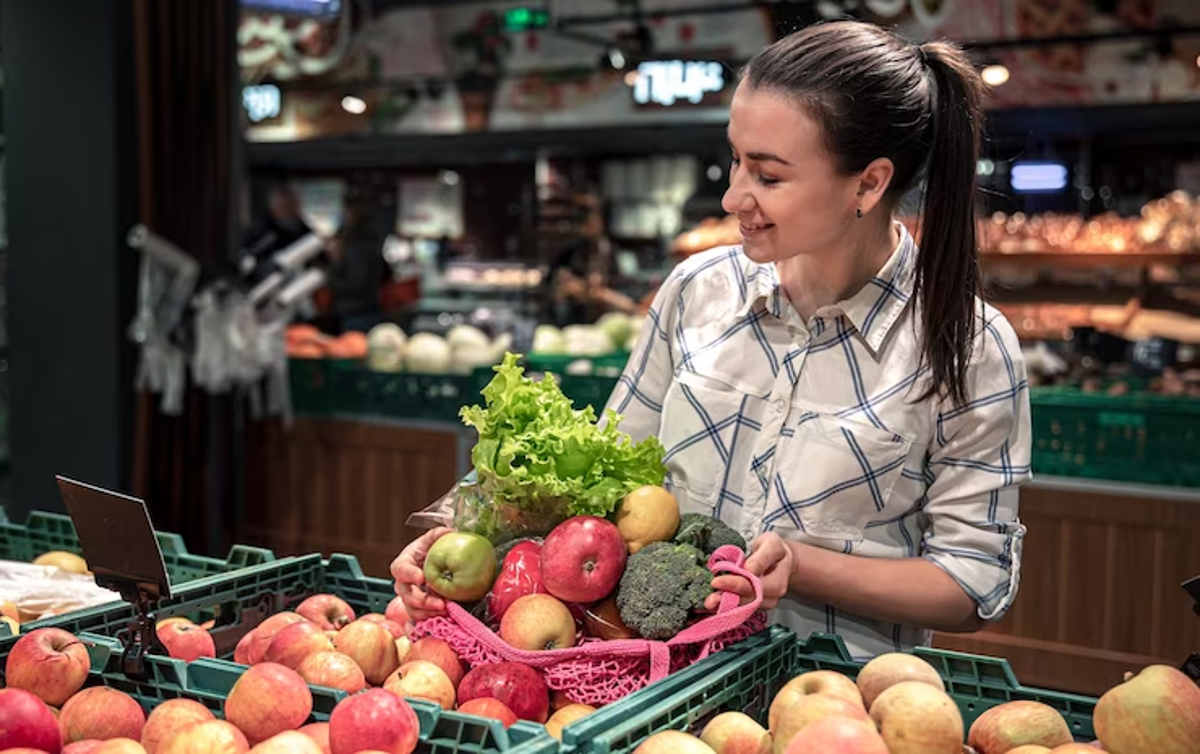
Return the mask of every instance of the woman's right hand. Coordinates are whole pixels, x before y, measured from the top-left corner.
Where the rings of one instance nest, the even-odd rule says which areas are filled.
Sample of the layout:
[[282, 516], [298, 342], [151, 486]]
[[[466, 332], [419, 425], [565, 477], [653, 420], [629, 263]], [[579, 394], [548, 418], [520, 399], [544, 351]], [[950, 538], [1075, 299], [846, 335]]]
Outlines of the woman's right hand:
[[395, 581], [395, 591], [404, 603], [409, 616], [414, 621], [424, 620], [443, 614], [445, 607], [444, 599], [427, 590], [423, 570], [424, 561], [431, 547], [440, 537], [454, 530], [447, 527], [438, 527], [427, 532], [407, 545], [391, 565], [391, 573]]

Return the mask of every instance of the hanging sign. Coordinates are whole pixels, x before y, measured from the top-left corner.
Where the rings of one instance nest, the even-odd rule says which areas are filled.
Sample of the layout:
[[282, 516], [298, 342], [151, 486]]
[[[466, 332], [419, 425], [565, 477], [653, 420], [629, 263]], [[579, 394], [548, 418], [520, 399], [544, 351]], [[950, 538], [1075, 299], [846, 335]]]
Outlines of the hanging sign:
[[640, 106], [655, 106], [670, 107], [682, 105], [701, 105], [710, 97], [723, 91], [727, 83], [726, 68], [722, 63], [710, 61], [656, 60], [640, 63], [631, 81], [634, 102]]

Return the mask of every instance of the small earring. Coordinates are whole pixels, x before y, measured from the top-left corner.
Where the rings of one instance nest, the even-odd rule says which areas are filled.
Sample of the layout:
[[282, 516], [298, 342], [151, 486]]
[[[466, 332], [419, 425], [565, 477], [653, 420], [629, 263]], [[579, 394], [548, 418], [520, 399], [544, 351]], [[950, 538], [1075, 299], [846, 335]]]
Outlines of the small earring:
[[863, 211], [861, 207], [856, 208], [856, 217], [860, 219], [863, 217]]

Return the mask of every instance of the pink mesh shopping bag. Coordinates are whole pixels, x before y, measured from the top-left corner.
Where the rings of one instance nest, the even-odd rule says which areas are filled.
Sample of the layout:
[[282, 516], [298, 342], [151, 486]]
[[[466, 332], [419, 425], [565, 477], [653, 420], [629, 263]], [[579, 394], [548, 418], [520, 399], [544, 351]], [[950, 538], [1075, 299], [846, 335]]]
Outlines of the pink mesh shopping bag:
[[754, 588], [754, 600], [741, 606], [737, 594], [725, 593], [715, 614], [697, 621], [666, 642], [641, 639], [621, 640], [603, 640], [587, 637], [576, 647], [555, 650], [525, 651], [512, 648], [487, 626], [455, 603], [448, 602], [446, 615], [419, 622], [413, 627], [412, 640], [433, 637], [445, 640], [470, 666], [505, 661], [522, 663], [541, 672], [549, 689], [563, 692], [571, 701], [596, 706], [608, 704], [765, 628], [767, 615], [761, 610], [762, 586], [758, 577], [744, 569], [745, 553], [736, 546], [723, 546], [709, 558], [708, 568], [715, 573], [731, 573], [747, 579]]

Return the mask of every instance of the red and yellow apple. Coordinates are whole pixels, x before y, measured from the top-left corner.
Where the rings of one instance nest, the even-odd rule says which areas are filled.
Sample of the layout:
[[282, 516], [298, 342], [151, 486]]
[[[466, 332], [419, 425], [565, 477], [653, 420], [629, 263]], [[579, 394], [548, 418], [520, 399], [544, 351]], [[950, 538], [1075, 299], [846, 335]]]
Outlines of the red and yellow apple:
[[250, 750], [250, 754], [322, 754], [322, 749], [313, 739], [299, 731], [285, 731], [255, 746]]
[[329, 735], [329, 722], [319, 722], [310, 724], [300, 728], [300, 732], [310, 737], [318, 746], [324, 754], [331, 754]]
[[335, 595], [329, 594], [318, 594], [305, 599], [296, 609], [297, 614], [315, 624], [322, 630], [339, 630], [355, 620], [355, 613], [348, 603]]
[[321, 629], [311, 622], [302, 622], [289, 625], [280, 630], [269, 645], [264, 658], [267, 663], [272, 663], [295, 669], [309, 656], [321, 652], [334, 651], [334, 645]]
[[63, 741], [59, 723], [50, 709], [40, 698], [28, 691], [16, 688], [0, 689], [0, 750], [27, 748], [56, 753], [61, 749]]
[[870, 717], [860, 704], [839, 697], [823, 694], [809, 694], [798, 698], [788, 706], [779, 710], [776, 720], [776, 727], [771, 731], [774, 754], [782, 754], [793, 737], [811, 724], [828, 717], [842, 717], [869, 723]]
[[94, 754], [146, 754], [146, 751], [139, 742], [128, 738], [114, 738], [103, 742], [94, 750]]
[[776, 729], [778, 716], [781, 710], [789, 706], [802, 697], [813, 694], [823, 694], [840, 698], [858, 705], [866, 710], [861, 693], [853, 680], [835, 671], [817, 670], [804, 673], [791, 679], [774, 697], [768, 713], [768, 728], [772, 731]]
[[245, 754], [250, 748], [246, 736], [234, 725], [221, 719], [192, 724], [176, 731], [163, 741], [159, 749], [160, 754]]
[[412, 647], [412, 641], [406, 636], [395, 639], [395, 644], [397, 651], [397, 658], [399, 663], [402, 664], [406, 661], [409, 653]]
[[146, 716], [140, 704], [128, 694], [111, 688], [98, 686], [85, 689], [70, 698], [63, 706], [60, 713], [60, 725], [62, 729], [64, 744], [91, 739], [106, 740], [117, 738], [128, 738], [136, 741], [140, 739], [146, 720]]
[[310, 689], [298, 673], [284, 666], [268, 662], [251, 667], [239, 678], [227, 696], [224, 707], [225, 719], [242, 731], [252, 745], [266, 740], [284, 731], [297, 729], [307, 721], [312, 711], [312, 698]]
[[[506, 728], [517, 722], [519, 718], [509, 707], [495, 698], [481, 697], [469, 701], [459, 707], [459, 712], [499, 720]], [[549, 731], [550, 721], [547, 721], [547, 730]]]
[[576, 624], [570, 610], [559, 600], [548, 594], [529, 594], [514, 601], [508, 608], [501, 621], [499, 634], [502, 640], [517, 649], [532, 651], [568, 648], [575, 645]]
[[613, 592], [623, 574], [628, 553], [624, 538], [614, 523], [596, 516], [574, 516], [556, 526], [547, 536], [542, 547], [539, 565], [541, 580], [546, 592], [565, 602], [587, 604], [598, 602]]
[[399, 639], [406, 636], [406, 632], [404, 626], [393, 621], [378, 613], [371, 613], [361, 617], [357, 620], [375, 623], [384, 627], [391, 633], [394, 639]]
[[405, 605], [400, 597], [395, 597], [389, 603], [385, 610], [385, 617], [399, 625], [407, 628], [410, 619]]
[[903, 682], [924, 682], [944, 692], [944, 683], [937, 671], [929, 663], [914, 655], [902, 653], [886, 653], [873, 658], [861, 669], [857, 677], [857, 685], [860, 692], [866, 709], [870, 709], [880, 694], [892, 685]]
[[793, 737], [784, 750], [784, 754], [889, 754], [889, 750], [872, 723], [856, 719], [835, 716], [822, 719], [810, 725]]
[[543, 724], [547, 721], [549, 714], [549, 692], [541, 676], [533, 669], [525, 665], [512, 662], [477, 665], [465, 675], [458, 687], [458, 700], [459, 704], [481, 697], [494, 697], [505, 703], [519, 718]]
[[1149, 752], [1156, 754], [1192, 754], [1200, 741], [1200, 688], [1181, 671], [1166, 665], [1151, 665], [1124, 682], [1108, 690], [1097, 702], [1093, 715], [1096, 734], [1104, 749], [1114, 754]]
[[41, 628], [24, 635], [14, 644], [6, 660], [6, 684], [8, 688], [23, 689], [33, 694], [49, 705], [60, 706], [82, 688], [90, 670], [90, 659], [86, 648], [76, 637], [64, 630], [56, 628]]
[[718, 754], [772, 754], [772, 735], [747, 714], [735, 711], [729, 711], [717, 715], [705, 727], [699, 738]]
[[[1097, 746], [1093, 744], [1085, 744], [1073, 742], [1071, 743], [1062, 745], [1049, 750], [1049, 754], [1105, 754], [1105, 752]], [[1015, 750], [1007, 754], [1023, 754]]]
[[[1051, 750], [1047, 747], [1036, 745], [1023, 745], [1005, 753], [1008, 754], [1049, 754]], [[1096, 748], [1087, 747], [1090, 754], [1095, 754]]]
[[215, 643], [210, 633], [189, 621], [175, 621], [158, 627], [156, 631], [158, 638], [168, 652], [170, 657], [190, 662], [202, 657], [215, 658], [216, 654]]
[[562, 741], [562, 729], [568, 725], [589, 715], [597, 710], [589, 705], [569, 702], [556, 709], [550, 716], [545, 725], [547, 732], [557, 740]]
[[93, 754], [105, 741], [93, 740], [89, 739], [68, 744], [62, 748], [62, 754]]
[[1048, 705], [1033, 701], [1019, 700], [1001, 704], [986, 711], [976, 719], [969, 729], [967, 743], [979, 754], [1006, 754], [1017, 747], [1025, 745], [1038, 745], [1050, 748], [1074, 742], [1068, 724], [1057, 711]]
[[214, 720], [215, 716], [208, 708], [196, 701], [185, 699], [173, 699], [164, 702], [152, 710], [146, 721], [140, 740], [148, 754], [156, 754], [164, 741], [176, 732], [191, 725]]
[[357, 693], [367, 687], [367, 682], [361, 669], [353, 659], [339, 652], [327, 651], [310, 655], [296, 668], [297, 672], [307, 684], [342, 690], [349, 694]]
[[[265, 661], [265, 655], [274, 639], [283, 628], [293, 624], [307, 622], [304, 618], [293, 612], [284, 612], [270, 616], [243, 638], [235, 651], [235, 660], [243, 664], [254, 665]], [[239, 652], [237, 650], [241, 650], [241, 659], [238, 659]]]
[[960, 711], [952, 699], [942, 690], [925, 681], [904, 681], [889, 687], [877, 697], [871, 707], [870, 716], [878, 728], [890, 754], [961, 754], [965, 731]]
[[716, 754], [710, 747], [698, 738], [683, 732], [671, 730], [653, 734], [644, 741], [634, 750], [633, 754]]
[[436, 704], [447, 710], [454, 709], [456, 698], [456, 690], [449, 678], [437, 665], [426, 661], [417, 661], [404, 664], [388, 678], [384, 685], [385, 689], [402, 697], [426, 700]]
[[439, 666], [447, 675], [455, 686], [459, 686], [466, 672], [464, 664], [450, 645], [442, 639], [429, 637], [421, 639], [413, 643], [405, 658], [405, 662], [424, 661], [431, 662]]
[[402, 698], [384, 689], [372, 689], [348, 698], [339, 703], [331, 715], [329, 723], [329, 738], [332, 754], [357, 754], [365, 751], [376, 750], [390, 754], [409, 754], [416, 748], [419, 738], [419, 721], [411, 706]]
[[381, 685], [399, 666], [398, 654], [395, 639], [389, 631], [381, 625], [369, 622], [358, 621], [348, 625], [339, 632], [334, 641], [335, 648], [355, 661], [362, 670], [367, 681], [373, 685]]

